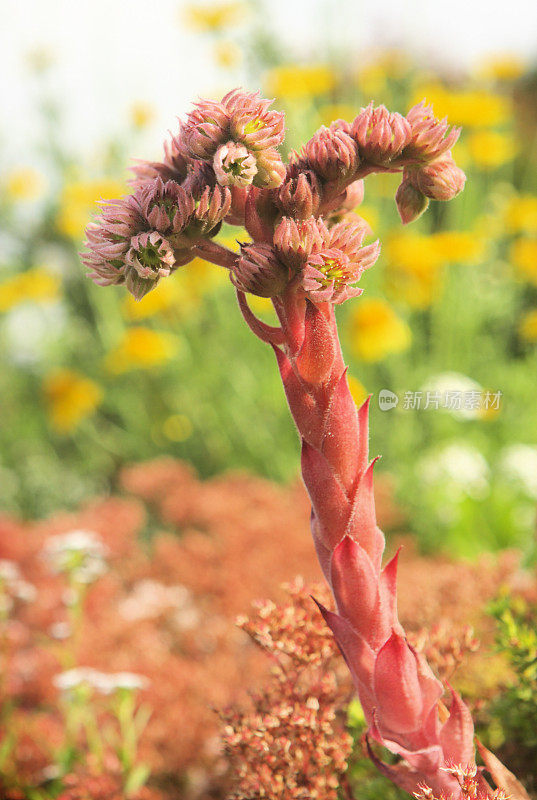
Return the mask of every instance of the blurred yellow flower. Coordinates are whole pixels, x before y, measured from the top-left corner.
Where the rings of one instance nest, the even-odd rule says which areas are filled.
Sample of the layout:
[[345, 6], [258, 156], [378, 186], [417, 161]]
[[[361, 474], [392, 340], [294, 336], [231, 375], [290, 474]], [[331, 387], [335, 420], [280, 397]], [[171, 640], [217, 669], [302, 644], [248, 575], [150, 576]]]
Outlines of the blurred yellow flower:
[[177, 276], [171, 279], [167, 279], [160, 281], [156, 288], [147, 294], [138, 302], [131, 294], [127, 294], [122, 303], [122, 308], [126, 318], [132, 320], [138, 320], [147, 318], [160, 313], [165, 313], [169, 311], [177, 313], [183, 310], [182, 303], [185, 294], [181, 287], [181, 276]]
[[526, 313], [519, 324], [519, 334], [521, 338], [528, 342], [534, 343], [537, 342], [537, 308]]
[[396, 50], [386, 50], [371, 62], [366, 64], [357, 71], [356, 76], [358, 87], [367, 102], [384, 90], [388, 79], [394, 79], [401, 78], [408, 68], [409, 64], [407, 57], [400, 51]]
[[477, 74], [482, 78], [490, 80], [495, 80], [499, 82], [508, 82], [516, 80], [523, 75], [526, 70], [526, 65], [519, 57], [514, 54], [498, 54], [484, 59], [478, 67]]
[[191, 3], [186, 6], [183, 13], [184, 18], [187, 24], [193, 29], [200, 32], [212, 32], [219, 31], [234, 24], [239, 21], [246, 11], [246, 5], [241, 2], [216, 2], [203, 4], [195, 3]]
[[297, 98], [321, 95], [332, 90], [335, 84], [335, 76], [333, 70], [325, 65], [305, 65], [292, 64], [275, 67], [265, 75], [265, 84], [269, 94], [289, 98]]
[[510, 104], [507, 97], [480, 89], [460, 91], [450, 90], [437, 83], [421, 85], [415, 93], [413, 103], [419, 102], [424, 98], [433, 105], [435, 116], [440, 117], [447, 116], [450, 123], [467, 127], [493, 127], [511, 119]]
[[446, 263], [476, 263], [484, 257], [486, 251], [485, 242], [482, 236], [476, 231], [443, 231], [431, 235], [429, 238], [438, 258]]
[[406, 323], [397, 316], [391, 306], [382, 299], [363, 299], [358, 303], [349, 320], [348, 333], [352, 352], [360, 359], [371, 362], [380, 360], [390, 354], [403, 351], [410, 345], [411, 337], [410, 329]]
[[520, 275], [532, 283], [537, 285], [537, 239], [527, 239], [521, 238], [513, 243], [510, 250], [510, 254], [511, 260], [517, 269]]
[[224, 69], [232, 69], [238, 66], [242, 60], [242, 52], [239, 46], [235, 43], [231, 41], [222, 41], [216, 43], [214, 47], [214, 55], [217, 65]]
[[5, 312], [25, 301], [40, 302], [49, 302], [58, 298], [60, 291], [60, 281], [55, 275], [41, 268], [34, 268], [20, 273], [0, 283], [0, 312]]
[[364, 219], [370, 226], [373, 231], [379, 230], [378, 229], [380, 222], [379, 212], [377, 208], [366, 204], [361, 204], [355, 209], [355, 213]]
[[505, 224], [509, 232], [514, 233], [526, 232], [533, 233], [537, 233], [537, 196], [531, 195], [522, 195], [510, 198], [505, 208], [504, 215]]
[[105, 361], [105, 366], [108, 371], [117, 374], [139, 368], [149, 368], [160, 365], [174, 357], [178, 350], [180, 342], [178, 338], [171, 333], [159, 332], [149, 328], [141, 327], [134, 327], [127, 330], [120, 341], [112, 351], [107, 354]]
[[92, 380], [83, 375], [69, 369], [59, 369], [52, 372], [44, 379], [43, 388], [47, 410], [51, 424], [58, 432], [67, 433], [75, 429], [81, 420], [90, 415], [100, 403], [103, 395], [101, 388]]
[[6, 179], [5, 190], [8, 197], [15, 201], [32, 201], [38, 199], [42, 194], [45, 187], [45, 182], [43, 176], [37, 171], [30, 167], [20, 167], [9, 172]]
[[57, 226], [61, 233], [76, 240], [81, 239], [92, 214], [98, 213], [97, 201], [103, 199], [117, 198], [125, 193], [125, 185], [115, 180], [103, 178], [92, 180], [77, 180], [65, 184], [60, 195], [60, 206], [57, 218]]
[[481, 130], [470, 134], [466, 142], [469, 155], [474, 164], [484, 170], [493, 170], [510, 161], [512, 161], [516, 153], [517, 145], [515, 139], [509, 134], [485, 130]]
[[352, 122], [358, 114], [360, 110], [359, 105], [341, 104], [328, 104], [322, 106], [319, 110], [319, 124], [328, 127], [335, 120], [340, 119]]
[[389, 236], [384, 251], [387, 262], [387, 270], [386, 277], [388, 288], [391, 294], [415, 308], [424, 308], [430, 304], [439, 291], [442, 283], [444, 258], [432, 237], [407, 232], [403, 232]]
[[154, 120], [155, 114], [154, 107], [149, 103], [141, 101], [137, 101], [130, 106], [130, 119], [135, 128], [141, 129], [145, 128]]
[[361, 382], [351, 375], [348, 375], [347, 378], [350, 392], [355, 404], [359, 407], [361, 406], [369, 394]]
[[190, 437], [193, 431], [193, 426], [191, 420], [186, 416], [182, 414], [175, 414], [168, 417], [164, 422], [162, 426], [162, 430], [167, 439], [176, 442], [184, 441]]

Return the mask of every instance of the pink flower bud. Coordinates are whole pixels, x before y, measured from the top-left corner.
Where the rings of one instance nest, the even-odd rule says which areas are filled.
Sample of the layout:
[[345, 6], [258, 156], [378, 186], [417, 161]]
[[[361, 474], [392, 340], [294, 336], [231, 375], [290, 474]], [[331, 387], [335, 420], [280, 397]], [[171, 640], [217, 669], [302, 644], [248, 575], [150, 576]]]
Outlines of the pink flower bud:
[[219, 146], [229, 139], [230, 118], [222, 103], [218, 103], [208, 100], [200, 100], [188, 116], [183, 128], [183, 139], [189, 154], [195, 158], [208, 159], [212, 158]]
[[364, 180], [356, 180], [347, 187], [345, 194], [345, 198], [341, 206], [343, 210], [353, 211], [356, 208], [363, 202], [364, 196]]
[[466, 179], [464, 172], [456, 165], [450, 153], [446, 153], [441, 157], [418, 169], [412, 177], [414, 184], [425, 196], [433, 199], [446, 201], [454, 198], [463, 190]]
[[149, 233], [142, 233], [132, 238], [131, 245], [125, 259], [125, 283], [127, 288], [138, 301], [152, 289], [156, 286], [160, 278], [169, 276], [175, 265], [175, 259], [173, 250], [168, 241], [156, 230]]
[[263, 188], [276, 188], [280, 186], [284, 179], [286, 174], [286, 168], [282, 161], [281, 157], [277, 150], [269, 148], [257, 153], [257, 174], [253, 182], [256, 187]]
[[223, 186], [234, 186], [245, 187], [251, 185], [257, 172], [256, 159], [254, 155], [242, 144], [238, 144], [229, 140], [226, 144], [220, 146], [214, 155], [213, 166], [219, 184]]
[[331, 181], [344, 180], [356, 170], [359, 160], [356, 143], [353, 138], [342, 130], [323, 127], [304, 146], [301, 156], [316, 173], [326, 180]]
[[260, 93], [246, 93], [240, 90], [234, 90], [223, 98], [222, 104], [230, 116], [230, 126], [232, 138], [243, 143], [251, 150], [260, 150], [276, 147], [282, 143], [285, 135], [285, 118], [283, 113], [268, 109], [273, 101], [261, 98]]
[[262, 297], [271, 297], [282, 293], [289, 281], [289, 269], [279, 261], [273, 248], [268, 244], [249, 244], [241, 245], [241, 256], [231, 274], [231, 280], [237, 289]]
[[415, 186], [410, 177], [404, 176], [403, 180], [397, 190], [395, 198], [398, 210], [403, 224], [405, 225], [419, 218], [427, 208], [429, 204], [429, 199]]
[[164, 234], [179, 233], [186, 227], [195, 208], [194, 198], [173, 180], [164, 183], [160, 177], [152, 181], [141, 185], [136, 192], [136, 197], [149, 227]]
[[284, 215], [303, 220], [317, 215], [320, 207], [321, 199], [319, 182], [314, 172], [310, 170], [302, 170], [298, 164], [293, 164], [287, 167], [286, 177], [276, 195], [277, 202]]
[[367, 108], [363, 109], [352, 124], [352, 134], [358, 145], [360, 155], [362, 159], [373, 164], [383, 165], [388, 163], [398, 156], [409, 141], [411, 136], [411, 130], [410, 125], [404, 117], [396, 112], [391, 113], [383, 106], [373, 108], [372, 102]]
[[435, 117], [431, 106], [427, 106], [424, 99], [409, 111], [406, 117], [411, 129], [411, 136], [403, 153], [403, 158], [429, 161], [437, 158], [453, 147], [460, 135], [460, 128], [454, 128], [450, 130], [446, 119], [440, 121]]
[[325, 241], [329, 238], [329, 231], [322, 219], [311, 218], [301, 221], [296, 221], [288, 217], [284, 217], [275, 229], [273, 242], [277, 253], [283, 262], [293, 269], [297, 269], [304, 266], [310, 255], [321, 250]]

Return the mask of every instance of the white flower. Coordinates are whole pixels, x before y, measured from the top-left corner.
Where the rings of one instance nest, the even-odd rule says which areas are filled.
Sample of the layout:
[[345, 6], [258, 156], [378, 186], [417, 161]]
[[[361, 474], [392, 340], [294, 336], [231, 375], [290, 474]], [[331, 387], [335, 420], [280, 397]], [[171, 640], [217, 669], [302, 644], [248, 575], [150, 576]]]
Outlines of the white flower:
[[447, 372], [429, 378], [422, 388], [424, 404], [429, 394], [430, 398], [434, 396], [438, 397], [438, 409], [451, 414], [455, 417], [461, 419], [474, 419], [480, 417], [480, 406], [483, 390], [479, 383], [461, 373]]
[[519, 485], [523, 492], [533, 499], [537, 499], [537, 447], [524, 444], [514, 444], [504, 449], [500, 455], [500, 468], [507, 479]]
[[487, 462], [482, 454], [475, 448], [464, 443], [453, 443], [442, 449], [429, 454], [423, 458], [419, 465], [422, 480], [426, 483], [439, 487], [454, 499], [459, 499], [466, 494], [475, 499], [482, 499], [488, 493], [490, 472]]
[[173, 612], [173, 619], [176, 627], [183, 631], [194, 628], [199, 623], [199, 613], [193, 604], [191, 594], [185, 586], [179, 584], [171, 586], [167, 586], [157, 581], [145, 578], [137, 583], [130, 594], [119, 603], [119, 612], [121, 616], [130, 621], [136, 621], [144, 619], [152, 619], [168, 612]]
[[131, 691], [145, 689], [149, 684], [149, 680], [145, 677], [131, 672], [105, 673], [90, 667], [77, 667], [58, 674], [53, 678], [53, 683], [61, 692], [70, 692], [82, 685], [87, 685], [103, 695], [109, 695], [121, 689], [125, 689]]
[[106, 571], [105, 557], [109, 552], [97, 534], [91, 531], [81, 530], [75, 530], [70, 532], [51, 537], [46, 543], [42, 554], [53, 570], [58, 573], [66, 573], [71, 575], [80, 583], [91, 583]]
[[13, 608], [13, 601], [18, 600], [25, 602], [31, 602], [36, 599], [37, 591], [34, 585], [22, 579], [18, 565], [13, 561], [5, 559], [0, 559], [0, 608], [2, 612], [7, 613]]

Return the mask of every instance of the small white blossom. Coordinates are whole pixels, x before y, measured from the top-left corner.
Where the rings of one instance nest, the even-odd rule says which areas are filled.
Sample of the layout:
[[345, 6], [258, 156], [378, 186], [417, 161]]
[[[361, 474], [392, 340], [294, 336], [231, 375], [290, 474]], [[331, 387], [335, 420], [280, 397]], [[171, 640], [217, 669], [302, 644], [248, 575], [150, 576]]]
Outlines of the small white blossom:
[[53, 536], [46, 542], [43, 553], [44, 557], [54, 572], [68, 574], [80, 583], [91, 583], [106, 571], [106, 561], [107, 549], [97, 534], [91, 531], [81, 530], [76, 530], [63, 534]]
[[485, 497], [489, 488], [489, 467], [483, 455], [475, 448], [464, 443], [452, 443], [443, 449], [429, 454], [422, 459], [419, 465], [419, 470], [423, 481], [427, 484], [437, 486], [454, 499], [459, 499], [465, 495], [469, 496], [475, 499], [481, 499]]
[[167, 586], [157, 581], [149, 579], [143, 579], [136, 584], [130, 594], [119, 603], [119, 612], [122, 617], [130, 621], [155, 618], [165, 613], [173, 612], [173, 620], [177, 628], [181, 630], [188, 630], [196, 627], [199, 621], [199, 611], [193, 604], [191, 593], [185, 586], [179, 584], [171, 586]]
[[90, 667], [78, 667], [60, 673], [53, 678], [53, 683], [60, 691], [68, 693], [83, 685], [88, 685], [100, 694], [109, 695], [121, 689], [126, 689], [131, 691], [145, 689], [149, 684], [149, 680], [145, 677], [131, 672], [105, 673]]
[[537, 447], [524, 444], [514, 444], [504, 449], [500, 455], [500, 469], [507, 479], [517, 484], [527, 496], [533, 499], [537, 499]]

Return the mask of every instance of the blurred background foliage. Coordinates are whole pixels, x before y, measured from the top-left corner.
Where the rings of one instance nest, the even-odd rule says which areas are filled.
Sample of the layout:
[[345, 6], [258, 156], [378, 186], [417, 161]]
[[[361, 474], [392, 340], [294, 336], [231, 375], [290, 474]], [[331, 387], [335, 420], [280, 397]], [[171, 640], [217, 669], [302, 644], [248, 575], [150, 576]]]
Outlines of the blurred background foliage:
[[[210, 44], [222, 78], [215, 97], [249, 75], [248, 88], [261, 88], [287, 114], [287, 149], [300, 147], [319, 126], [337, 118], [351, 119], [372, 99], [402, 113], [424, 97], [464, 131], [453, 155], [469, 175], [465, 193], [449, 204], [434, 203], [418, 222], [403, 230], [394, 203], [398, 176], [375, 176], [367, 180], [365, 201], [358, 210], [384, 244], [380, 261], [362, 280], [365, 296], [338, 309], [352, 389], [358, 402], [372, 392], [372, 452], [384, 455], [378, 470], [389, 472], [404, 516], [400, 525], [416, 534], [423, 548], [470, 556], [481, 550], [517, 546], [533, 557], [537, 487], [537, 217], [536, 76], [530, 66], [502, 53], [464, 75], [440, 74], [396, 50], [379, 51], [363, 64], [327, 44], [323, 54], [296, 63], [280, 50], [259, 2], [183, 6], [183, 23]], [[61, 145], [62, 103], [49, 89], [54, 60], [35, 53], [28, 71], [41, 103], [40, 149], [27, 163], [3, 165], [0, 187], [0, 393], [3, 399], [0, 432], [0, 506], [24, 517], [42, 516], [115, 488], [121, 467], [165, 453], [191, 462], [203, 477], [238, 467], [283, 482], [297, 476], [298, 445], [271, 353], [244, 326], [226, 275], [218, 268], [196, 259], [137, 304], [121, 287], [104, 291], [86, 279], [78, 257], [86, 226], [99, 201], [127, 191], [127, 169], [133, 154], [153, 158], [159, 154], [141, 151], [144, 134], [153, 124], [151, 106], [135, 103], [121, 131], [84, 164]], [[499, 408], [455, 410], [405, 409], [404, 394], [440, 387], [453, 391], [502, 393]], [[382, 412], [376, 399], [381, 388], [397, 393], [398, 408]], [[246, 234], [230, 227], [218, 236], [233, 248]], [[254, 297], [252, 305], [259, 314], [270, 320], [270, 304]]]

